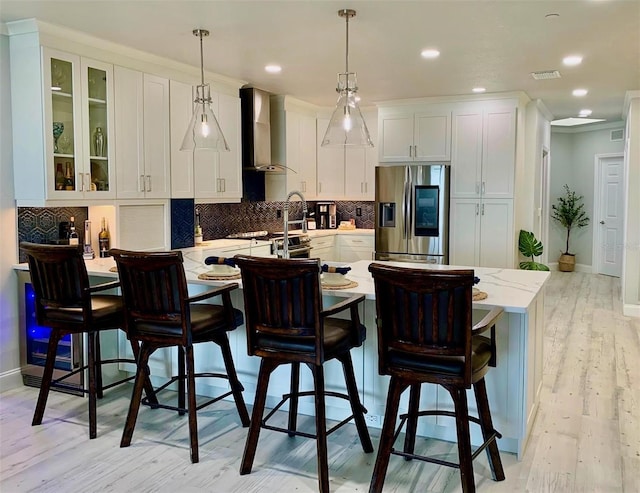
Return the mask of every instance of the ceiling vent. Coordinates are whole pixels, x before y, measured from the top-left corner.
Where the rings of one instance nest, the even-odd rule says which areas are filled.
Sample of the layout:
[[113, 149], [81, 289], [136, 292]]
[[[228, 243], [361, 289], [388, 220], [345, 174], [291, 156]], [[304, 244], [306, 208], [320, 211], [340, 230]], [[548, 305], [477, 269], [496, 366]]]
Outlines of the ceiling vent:
[[617, 129], [615, 130], [611, 130], [610, 135], [610, 141], [622, 141], [624, 137], [624, 129]]
[[531, 75], [535, 80], [541, 80], [556, 79], [561, 78], [560, 72], [556, 70], [551, 70], [547, 71], [544, 71], [532, 72]]

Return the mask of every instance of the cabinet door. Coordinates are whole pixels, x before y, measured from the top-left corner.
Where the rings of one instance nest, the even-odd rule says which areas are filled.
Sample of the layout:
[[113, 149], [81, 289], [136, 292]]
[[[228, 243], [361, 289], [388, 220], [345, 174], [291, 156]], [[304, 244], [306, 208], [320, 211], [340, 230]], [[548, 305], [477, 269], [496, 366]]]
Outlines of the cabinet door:
[[113, 66], [101, 62], [82, 58], [81, 62], [83, 95], [83, 149], [84, 175], [80, 180], [80, 189], [84, 191], [87, 198], [115, 198], [116, 194], [114, 157], [115, 153], [114, 138], [114, 124], [113, 120], [114, 108]]
[[[47, 187], [47, 199], [78, 199], [83, 197], [82, 187], [84, 176], [84, 145], [81, 104], [81, 65], [79, 57], [48, 49], [43, 49], [43, 67], [44, 101], [45, 171]], [[17, 198], [22, 195], [16, 186]], [[34, 180], [24, 180], [33, 186]]]
[[483, 200], [480, 206], [481, 227], [479, 249], [480, 256], [478, 265], [484, 267], [514, 268], [514, 255], [515, 241], [513, 222], [513, 200]]
[[451, 135], [451, 112], [444, 112], [435, 114], [420, 112], [415, 114], [414, 129], [414, 151], [413, 155], [415, 161], [449, 161], [451, 157], [450, 151]]
[[144, 165], [144, 185], [146, 198], [170, 198], [170, 142], [169, 117], [169, 84], [168, 79], [146, 74], [144, 74], [144, 114], [143, 119]]
[[313, 199], [317, 197], [317, 155], [316, 151], [317, 145], [317, 127], [316, 118], [308, 115], [301, 115], [299, 123], [300, 127], [299, 141], [300, 145], [300, 167], [299, 171], [300, 189], [305, 195], [306, 199]]
[[356, 200], [374, 200], [375, 196], [375, 167], [378, 163], [378, 157], [377, 140], [378, 131], [376, 123], [377, 117], [376, 113], [368, 112], [364, 112], [363, 116], [367, 124], [374, 147], [358, 148], [349, 148], [345, 149], [345, 165], [344, 176], [345, 198]]
[[[317, 184], [317, 197], [324, 199], [333, 199], [342, 198], [345, 194], [345, 149], [342, 147], [323, 147], [319, 145], [317, 151], [318, 155], [317, 168], [318, 183]], [[320, 143], [328, 125], [329, 119], [317, 119], [318, 144]]]
[[482, 125], [483, 119], [481, 110], [457, 110], [453, 112], [452, 123], [451, 175], [451, 196], [459, 198], [476, 198], [480, 196], [482, 156]]
[[414, 120], [413, 113], [409, 114], [405, 113], [401, 114], [387, 114], [381, 113], [379, 119], [378, 131], [379, 153], [379, 162], [405, 162], [413, 160], [413, 150]]
[[117, 197], [121, 199], [139, 198], [144, 197], [145, 181], [143, 135], [144, 93], [142, 72], [116, 66], [114, 70], [115, 126], [114, 133], [117, 144], [115, 152], [117, 183]]
[[239, 201], [242, 197], [242, 190], [240, 136], [240, 98], [218, 93], [218, 111], [216, 114], [223, 133], [230, 149], [229, 153], [223, 151], [217, 153], [218, 163], [218, 185], [219, 197], [232, 200], [235, 199]]
[[450, 255], [449, 264], [459, 266], [477, 266], [479, 261], [480, 205], [478, 199], [458, 199], [452, 198], [450, 208]]
[[193, 152], [180, 150], [183, 138], [190, 121], [193, 111], [193, 97], [191, 85], [171, 80], [169, 83], [170, 97], [171, 160], [171, 198], [195, 198], [194, 183], [194, 173]]
[[481, 191], [484, 198], [513, 198], [515, 159], [515, 108], [487, 108], [484, 113], [483, 130]]

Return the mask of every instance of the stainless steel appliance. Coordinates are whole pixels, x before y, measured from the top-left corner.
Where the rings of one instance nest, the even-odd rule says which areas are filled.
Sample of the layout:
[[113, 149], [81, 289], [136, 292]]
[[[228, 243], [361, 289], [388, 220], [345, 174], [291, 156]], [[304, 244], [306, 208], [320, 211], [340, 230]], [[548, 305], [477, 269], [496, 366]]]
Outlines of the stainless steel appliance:
[[[289, 234], [286, 240], [287, 244], [288, 258], [294, 259], [295, 258], [310, 258], [311, 246], [311, 241], [308, 234]], [[279, 259], [284, 257], [284, 247], [285, 237], [277, 237], [272, 239], [272, 253], [276, 255]]]
[[318, 229], [333, 229], [337, 228], [337, 210], [335, 202], [316, 202], [316, 225]]
[[442, 264], [449, 264], [449, 190], [450, 168], [443, 164], [424, 165], [376, 166], [375, 221], [375, 258], [379, 260], [393, 260]]

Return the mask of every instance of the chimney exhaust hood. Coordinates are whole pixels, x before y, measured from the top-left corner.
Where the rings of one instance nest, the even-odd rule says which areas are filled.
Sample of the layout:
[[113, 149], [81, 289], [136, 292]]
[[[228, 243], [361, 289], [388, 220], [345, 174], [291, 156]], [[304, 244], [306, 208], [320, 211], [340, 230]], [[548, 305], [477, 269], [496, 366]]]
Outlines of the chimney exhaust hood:
[[272, 162], [271, 155], [270, 95], [266, 92], [252, 87], [240, 88], [241, 109], [242, 153], [243, 171], [254, 172], [281, 172], [285, 170], [285, 166]]

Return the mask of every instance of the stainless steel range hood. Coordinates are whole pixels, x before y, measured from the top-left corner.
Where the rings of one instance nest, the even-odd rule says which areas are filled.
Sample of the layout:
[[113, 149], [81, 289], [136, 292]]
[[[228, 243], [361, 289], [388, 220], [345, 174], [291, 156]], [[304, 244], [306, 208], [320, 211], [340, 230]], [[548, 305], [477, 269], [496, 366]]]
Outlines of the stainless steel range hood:
[[270, 93], [251, 87], [240, 89], [242, 121], [242, 151], [243, 171], [264, 172], [281, 172], [287, 168], [280, 164], [272, 162], [271, 151], [270, 97]]

